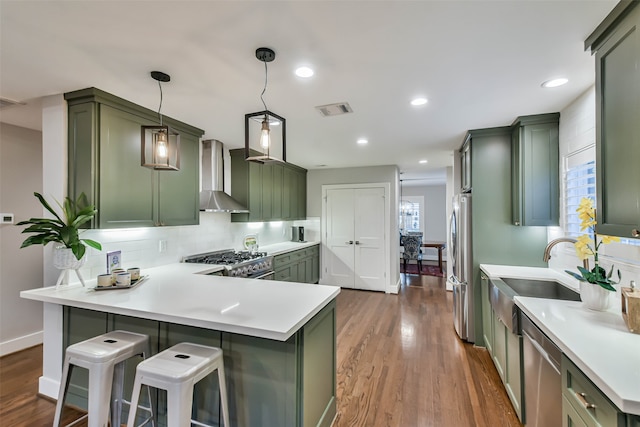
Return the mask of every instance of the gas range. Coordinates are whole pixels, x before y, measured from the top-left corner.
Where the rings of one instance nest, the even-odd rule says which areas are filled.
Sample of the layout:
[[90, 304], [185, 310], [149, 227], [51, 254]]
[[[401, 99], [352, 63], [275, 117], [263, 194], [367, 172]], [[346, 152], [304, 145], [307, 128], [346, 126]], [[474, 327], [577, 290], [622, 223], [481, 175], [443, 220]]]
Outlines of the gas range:
[[182, 262], [219, 265], [224, 266], [223, 275], [233, 277], [267, 279], [273, 279], [273, 257], [264, 252], [236, 251], [228, 249], [189, 256], [184, 258]]

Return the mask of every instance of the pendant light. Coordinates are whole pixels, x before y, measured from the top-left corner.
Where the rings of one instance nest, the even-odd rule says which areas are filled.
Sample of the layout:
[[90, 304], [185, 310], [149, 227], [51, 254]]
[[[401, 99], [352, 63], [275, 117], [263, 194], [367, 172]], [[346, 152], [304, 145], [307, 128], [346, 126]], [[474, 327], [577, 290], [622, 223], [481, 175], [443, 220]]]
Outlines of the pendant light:
[[141, 166], [157, 170], [162, 170], [177, 171], [180, 167], [180, 135], [168, 126], [163, 125], [161, 111], [163, 96], [161, 83], [170, 81], [169, 75], [159, 71], [151, 71], [151, 77], [158, 82], [160, 93], [160, 102], [158, 110], [159, 121], [159, 125], [141, 126]]
[[[261, 163], [274, 162], [286, 162], [286, 120], [282, 117], [268, 110], [264, 97], [268, 83], [268, 68], [267, 64], [275, 59], [275, 53], [271, 48], [261, 47], [256, 50], [255, 55], [258, 60], [264, 63], [265, 71], [265, 80], [263, 89], [260, 96], [261, 101], [264, 107], [264, 111], [253, 113], [245, 114], [245, 160]], [[280, 125], [282, 130], [282, 159], [271, 156], [272, 140], [271, 126]], [[262, 152], [260, 155], [251, 156], [250, 143], [251, 124], [257, 121], [260, 123], [259, 146]]]

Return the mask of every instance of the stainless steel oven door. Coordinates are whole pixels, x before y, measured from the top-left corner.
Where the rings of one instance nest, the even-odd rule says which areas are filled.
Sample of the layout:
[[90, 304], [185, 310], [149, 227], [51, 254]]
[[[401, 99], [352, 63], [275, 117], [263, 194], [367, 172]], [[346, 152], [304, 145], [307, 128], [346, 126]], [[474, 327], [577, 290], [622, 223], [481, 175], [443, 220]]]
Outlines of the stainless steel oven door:
[[274, 280], [275, 272], [273, 271], [269, 271], [262, 274], [251, 278], [255, 279], [264, 280]]

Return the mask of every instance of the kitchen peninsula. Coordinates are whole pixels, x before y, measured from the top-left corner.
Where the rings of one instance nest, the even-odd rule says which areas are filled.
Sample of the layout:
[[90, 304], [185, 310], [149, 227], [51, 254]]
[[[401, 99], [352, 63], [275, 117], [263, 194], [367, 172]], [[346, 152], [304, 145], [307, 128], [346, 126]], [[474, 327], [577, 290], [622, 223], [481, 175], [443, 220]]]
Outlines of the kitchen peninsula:
[[[111, 330], [121, 329], [150, 335], [153, 354], [184, 340], [219, 347], [224, 350], [231, 419], [232, 425], [253, 426], [329, 426], [336, 413], [335, 388], [336, 375], [335, 298], [341, 290], [336, 287], [205, 275], [218, 267], [196, 264], [177, 263], [142, 271], [149, 279], [132, 289], [99, 291], [77, 285], [36, 289], [22, 292], [20, 296], [53, 305], [63, 312], [63, 329], [55, 332], [56, 325], [44, 325], [45, 329], [58, 334], [64, 349], [68, 345]], [[207, 398], [198, 400], [198, 409], [214, 423], [218, 423], [217, 383], [213, 380], [207, 385]], [[87, 391], [75, 386], [75, 398], [71, 402], [81, 406]], [[45, 364], [52, 361], [62, 364], [62, 354], [52, 354], [45, 349]], [[48, 379], [58, 383], [58, 377]], [[163, 413], [160, 406], [159, 410], [161, 421]]]

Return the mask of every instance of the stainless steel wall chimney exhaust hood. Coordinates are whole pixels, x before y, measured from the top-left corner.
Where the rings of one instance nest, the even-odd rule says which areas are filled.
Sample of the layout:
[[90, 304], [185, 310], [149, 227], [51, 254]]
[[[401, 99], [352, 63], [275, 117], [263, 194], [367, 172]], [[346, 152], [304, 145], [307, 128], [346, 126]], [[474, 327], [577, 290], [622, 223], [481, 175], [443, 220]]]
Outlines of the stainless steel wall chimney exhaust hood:
[[224, 169], [223, 146], [222, 142], [217, 140], [204, 140], [202, 143], [202, 162], [201, 166], [202, 182], [202, 190], [200, 193], [200, 210], [208, 212], [219, 212], [244, 213], [250, 211], [230, 196], [224, 192]]

